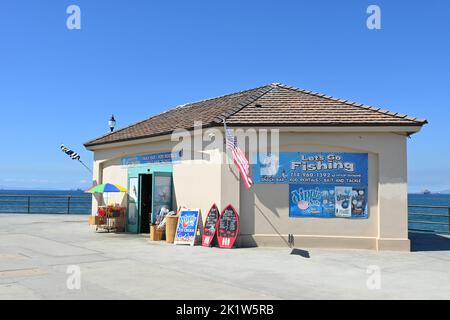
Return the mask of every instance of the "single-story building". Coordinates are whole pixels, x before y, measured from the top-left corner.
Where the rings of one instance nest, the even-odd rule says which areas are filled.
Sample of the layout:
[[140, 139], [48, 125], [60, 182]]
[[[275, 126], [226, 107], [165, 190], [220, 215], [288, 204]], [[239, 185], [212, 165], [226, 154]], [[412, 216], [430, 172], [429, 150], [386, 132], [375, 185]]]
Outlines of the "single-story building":
[[[299, 247], [355, 248], [383, 250], [411, 250], [408, 235], [407, 178], [407, 138], [428, 122], [424, 120], [280, 84], [271, 84], [265, 86], [179, 106], [124, 128], [85, 143], [86, 148], [94, 152], [94, 183], [111, 182], [126, 186], [130, 192], [126, 195], [110, 194], [110, 199], [127, 207], [127, 232], [146, 233], [161, 207], [165, 206], [174, 211], [179, 207], [200, 208], [203, 219], [214, 202], [221, 210], [231, 203], [239, 214], [240, 224], [237, 246], [286, 246], [290, 238]], [[250, 174], [253, 180], [252, 188], [247, 189], [234, 162], [213, 161], [213, 153], [224, 159], [224, 148], [204, 148], [211, 140], [217, 140], [217, 134], [224, 131], [224, 121], [229, 129], [240, 129], [247, 141], [241, 146], [250, 162]], [[205, 157], [197, 157], [199, 146], [191, 143], [180, 152], [180, 140], [173, 138], [175, 129], [183, 129], [195, 139], [200, 136], [200, 151]], [[94, 196], [93, 203], [94, 213], [102, 200]], [[225, 145], [220, 137], [218, 146]], [[199, 122], [202, 130], [196, 129]]]

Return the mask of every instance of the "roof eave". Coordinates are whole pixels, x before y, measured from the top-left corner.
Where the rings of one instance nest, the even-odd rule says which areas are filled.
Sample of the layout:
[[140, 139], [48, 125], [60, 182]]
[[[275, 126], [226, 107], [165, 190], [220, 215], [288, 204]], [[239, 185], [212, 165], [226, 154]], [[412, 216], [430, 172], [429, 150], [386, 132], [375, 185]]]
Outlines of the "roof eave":
[[227, 126], [232, 127], [257, 127], [261, 126], [282, 127], [412, 127], [421, 127], [429, 123], [425, 120], [424, 122], [404, 123], [386, 123], [382, 122], [372, 123], [332, 123], [328, 122], [324, 123], [310, 123], [306, 124], [302, 123], [262, 123], [254, 123], [250, 124], [246, 123], [233, 122], [227, 123]]
[[[422, 126], [429, 123], [425, 120], [419, 123], [404, 124], [382, 123], [367, 124], [355, 123], [338, 123], [332, 124], [328, 123], [324, 124], [323, 123], [311, 124], [285, 124], [263, 123], [252, 124], [244, 123], [229, 123], [227, 124], [229, 128], [238, 127], [261, 127], [294, 128], [343, 128], [347, 127], [356, 129], [357, 128], [380, 128], [384, 127], [389, 128], [397, 128], [410, 134], [418, 133]], [[90, 151], [94, 151], [98, 147], [126, 142], [137, 141], [171, 135], [174, 131], [169, 131], [160, 133], [138, 137], [119, 139], [113, 141], [101, 142], [95, 143], [95, 140], [84, 143], [84, 147]], [[207, 125], [202, 126], [202, 128], [221, 127], [221, 123], [214, 122]], [[185, 128], [185, 130], [190, 131], [194, 130], [193, 126], [192, 128]]]

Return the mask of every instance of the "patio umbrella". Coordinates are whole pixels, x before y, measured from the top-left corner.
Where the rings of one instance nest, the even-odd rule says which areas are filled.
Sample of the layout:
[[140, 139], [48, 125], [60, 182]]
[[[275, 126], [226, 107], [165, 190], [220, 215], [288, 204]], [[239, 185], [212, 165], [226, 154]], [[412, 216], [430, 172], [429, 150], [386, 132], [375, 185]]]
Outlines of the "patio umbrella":
[[104, 183], [106, 184], [99, 184], [85, 191], [87, 193], [98, 193], [117, 192], [128, 192], [128, 190], [120, 185], [108, 183]]
[[[119, 185], [110, 183], [107, 183], [103, 184], [99, 184], [85, 191], [87, 193], [107, 193], [107, 194], [111, 192], [127, 192], [129, 191], [125, 188]], [[108, 203], [105, 204], [108, 205]]]

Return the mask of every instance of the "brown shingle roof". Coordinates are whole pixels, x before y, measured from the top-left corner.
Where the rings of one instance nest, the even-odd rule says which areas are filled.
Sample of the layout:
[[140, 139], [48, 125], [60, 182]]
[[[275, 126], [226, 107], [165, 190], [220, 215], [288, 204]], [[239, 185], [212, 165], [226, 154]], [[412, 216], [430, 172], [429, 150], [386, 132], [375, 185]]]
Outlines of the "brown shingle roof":
[[137, 123], [85, 143], [86, 147], [116, 142], [139, 139], [168, 134], [177, 128], [192, 129], [195, 121], [201, 121], [204, 127], [221, 125], [222, 119], [226, 118], [227, 124], [235, 126], [300, 126], [304, 127], [315, 126], [423, 126], [427, 121], [388, 111], [343, 100], [336, 99], [325, 95], [278, 84], [272, 84], [261, 87], [180, 106]]

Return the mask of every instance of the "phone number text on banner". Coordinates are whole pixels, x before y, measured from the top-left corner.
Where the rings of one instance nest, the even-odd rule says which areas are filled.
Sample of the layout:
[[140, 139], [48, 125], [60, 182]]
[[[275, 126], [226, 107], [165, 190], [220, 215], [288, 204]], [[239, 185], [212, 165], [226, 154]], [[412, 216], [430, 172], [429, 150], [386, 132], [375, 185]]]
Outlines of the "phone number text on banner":
[[313, 153], [291, 152], [283, 152], [269, 154], [255, 153], [253, 161], [253, 175], [252, 179], [255, 184], [290, 184], [349, 185], [367, 185], [368, 173], [368, 154], [356, 153]]

